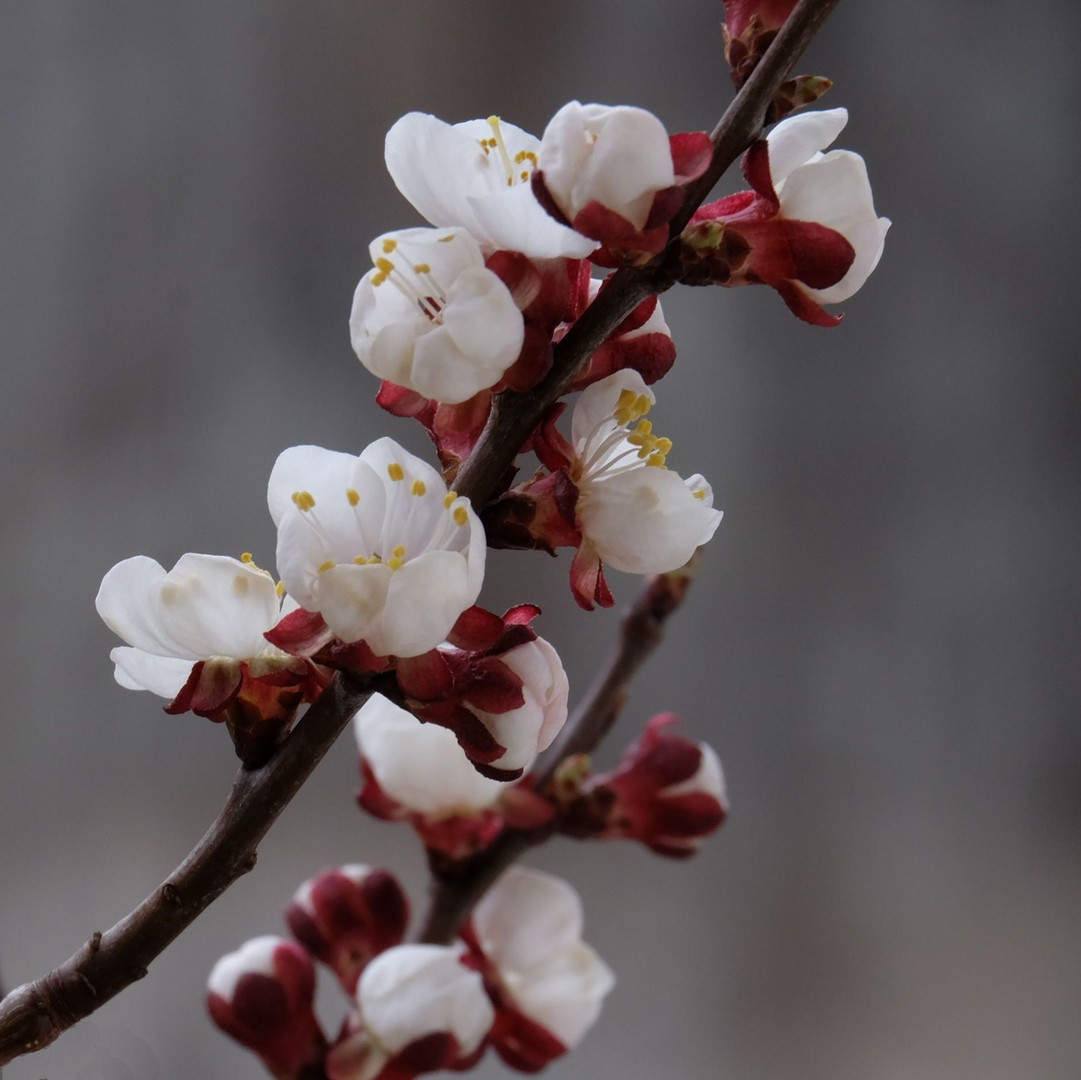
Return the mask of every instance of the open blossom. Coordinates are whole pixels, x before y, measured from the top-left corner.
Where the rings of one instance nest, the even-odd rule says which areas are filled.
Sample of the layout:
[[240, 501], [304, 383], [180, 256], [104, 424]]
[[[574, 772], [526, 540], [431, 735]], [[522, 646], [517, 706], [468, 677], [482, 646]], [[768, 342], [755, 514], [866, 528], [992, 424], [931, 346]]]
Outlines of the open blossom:
[[578, 259], [588, 256], [596, 244], [553, 220], [537, 202], [529, 185], [541, 142], [535, 137], [496, 116], [450, 125], [429, 114], [412, 112], [399, 119], [386, 135], [385, 164], [400, 193], [433, 225], [441, 227], [459, 226], [467, 230], [489, 254], [496, 250], [518, 251], [533, 259], [567, 258]]
[[409, 917], [409, 901], [396, 879], [388, 871], [352, 864], [324, 871], [300, 885], [286, 911], [286, 921], [295, 938], [315, 957], [333, 969], [347, 993], [354, 993], [361, 971], [374, 956], [403, 941]]
[[359, 457], [312, 446], [291, 447], [278, 457], [268, 485], [268, 505], [278, 529], [277, 563], [284, 585], [305, 611], [320, 613], [330, 631], [346, 642], [364, 641], [377, 656], [415, 657], [442, 642], [461, 613], [473, 604], [481, 588], [485, 559], [485, 534], [468, 501], [449, 491], [437, 471], [387, 437], [370, 444]]
[[269, 644], [263, 636], [279, 622], [283, 605], [270, 574], [258, 568], [247, 554], [242, 561], [226, 556], [186, 553], [169, 572], [148, 556], [137, 556], [118, 563], [104, 576], [96, 600], [97, 611], [108, 627], [129, 644], [111, 650], [117, 682], [124, 688], [150, 691], [171, 700], [165, 711], [176, 714], [190, 710], [216, 721], [226, 720], [241, 757], [251, 763], [268, 754], [299, 706], [308, 666]]
[[705, 133], [683, 134], [670, 138], [661, 121], [647, 110], [629, 106], [609, 106], [571, 101], [553, 116], [542, 135], [537, 166], [531, 180], [538, 199], [556, 218], [601, 243], [607, 253], [598, 257], [604, 265], [642, 261], [661, 251], [667, 239], [667, 225], [680, 206], [680, 188], [707, 168], [713, 147]]
[[717, 830], [727, 817], [728, 805], [724, 776], [720, 761], [711, 747], [668, 730], [678, 721], [674, 714], [655, 715], [640, 738], [628, 748], [619, 766], [611, 772], [588, 778], [563, 813], [560, 826], [565, 833], [582, 838], [605, 839], [628, 838], [640, 841], [658, 854], [681, 858], [695, 854], [705, 837]]
[[534, 436], [534, 445], [549, 474], [519, 487], [493, 507], [489, 529], [511, 546], [538, 546], [549, 550], [566, 545], [579, 547], [571, 571], [571, 587], [580, 605], [590, 610], [595, 602], [608, 607], [613, 601], [604, 579], [602, 564], [634, 574], [661, 574], [681, 567], [714, 534], [723, 514], [713, 508], [712, 488], [699, 473], [685, 479], [665, 467], [672, 441], [654, 434], [650, 421], [644, 419], [656, 399], [638, 372], [627, 368], [587, 387], [573, 407], [570, 443], [549, 423]]
[[457, 404], [496, 384], [518, 357], [524, 340], [524, 320], [509, 290], [494, 272], [487, 269], [476, 241], [462, 229], [414, 229], [384, 234], [369, 246], [374, 269], [364, 276], [356, 289], [350, 321], [352, 344], [359, 359], [373, 374], [439, 402]]
[[689, 283], [738, 285], [762, 282], [776, 289], [796, 316], [817, 325], [834, 326], [841, 320], [823, 310], [822, 305], [843, 302], [860, 289], [880, 260], [890, 220], [876, 215], [864, 158], [848, 150], [822, 151], [834, 141], [847, 122], [847, 110], [839, 108], [796, 115], [778, 123], [766, 140], [755, 144], [744, 157], [744, 173], [753, 190], [735, 194], [700, 208], [683, 234], [686, 278]]
[[477, 1058], [495, 1016], [479, 975], [462, 965], [460, 947], [409, 944], [387, 950], [370, 963], [359, 980], [356, 997], [359, 1009], [327, 1056], [326, 1071], [330, 1080], [403, 1080], [445, 1068], [463, 1068]]
[[313, 1010], [316, 976], [311, 959], [303, 948], [282, 938], [265, 936], [251, 940], [238, 950], [223, 957], [215, 965], [208, 979], [208, 1011], [219, 1028], [257, 1054], [276, 1080], [301, 1080], [322, 1062], [327, 1044]]
[[508, 869], [477, 905], [465, 933], [497, 1009], [490, 1041], [511, 1067], [533, 1072], [577, 1045], [599, 1016], [603, 1000], [615, 983], [612, 972], [591, 947], [581, 941], [583, 917], [580, 899], [572, 887], [553, 875], [519, 867]]

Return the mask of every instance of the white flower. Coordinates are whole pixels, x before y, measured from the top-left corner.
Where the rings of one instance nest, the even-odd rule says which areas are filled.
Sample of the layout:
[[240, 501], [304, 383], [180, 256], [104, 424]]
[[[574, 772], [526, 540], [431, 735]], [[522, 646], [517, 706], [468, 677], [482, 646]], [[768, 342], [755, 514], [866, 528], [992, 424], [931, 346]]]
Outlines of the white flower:
[[876, 215], [865, 163], [860, 154], [845, 150], [821, 151], [835, 140], [847, 123], [847, 109], [840, 108], [798, 114], [779, 123], [768, 135], [770, 173], [783, 216], [789, 219], [816, 222], [836, 231], [846, 238], [855, 250], [854, 262], [842, 279], [831, 287], [817, 290], [801, 285], [801, 289], [819, 304], [838, 303], [849, 298], [862, 287], [881, 257], [890, 220]]
[[482, 776], [468, 760], [451, 731], [432, 723], [423, 723], [379, 694], [373, 694], [354, 717], [354, 730], [359, 751], [371, 769], [377, 782], [384, 793], [407, 810], [435, 819], [457, 815], [471, 816], [489, 809], [498, 799], [506, 785]]
[[542, 637], [515, 647], [497, 657], [522, 679], [524, 703], [521, 707], [500, 713], [487, 712], [465, 703], [504, 748], [506, 753], [489, 764], [494, 768], [510, 771], [528, 768], [539, 753], [548, 747], [566, 722], [569, 693], [568, 679], [556, 649]]
[[472, 929], [480, 949], [498, 972], [499, 979], [519, 1010], [554, 1035], [567, 1049], [574, 1048], [598, 1017], [603, 1000], [614, 985], [614, 975], [593, 949], [581, 941], [583, 918], [581, 903], [576, 891], [561, 879], [538, 871], [517, 867], [509, 869], [479, 902], [472, 915]]
[[105, 575], [96, 598], [96, 610], [109, 628], [129, 644], [112, 650], [116, 681], [127, 689], [148, 690], [167, 698], [175, 698], [186, 683], [194, 663], [208, 660], [257, 661], [255, 675], [292, 663], [286, 655], [267, 643], [263, 635], [278, 623], [282, 607], [271, 575], [255, 566], [248, 555], [242, 562], [231, 557], [190, 553], [182, 556], [168, 574], [158, 562], [143, 555], [121, 561]]
[[376, 654], [407, 657], [421, 654], [442, 642], [461, 613], [475, 602], [481, 588], [486, 552], [484, 530], [467, 500], [447, 490], [439, 472], [387, 437], [370, 444], [359, 457], [311, 446], [291, 447], [279, 455], [268, 484], [268, 506], [278, 529], [277, 566], [287, 590], [305, 610], [321, 613], [328, 627], [345, 642], [364, 640]]
[[373, 374], [442, 403], [457, 404], [496, 384], [518, 357], [524, 338], [524, 320], [510, 292], [496, 274], [486, 268], [477, 242], [461, 229], [416, 229], [385, 234], [371, 243], [370, 252], [374, 268], [358, 283], [350, 319], [351, 343], [359, 359]]
[[603, 562], [616, 569], [637, 574], [664, 573], [684, 565], [699, 546], [710, 540], [723, 515], [712, 507], [712, 489], [700, 474], [685, 480], [664, 466], [672, 441], [653, 435], [650, 422], [643, 419], [656, 398], [637, 371], [625, 368], [583, 390], [572, 414], [572, 442], [577, 456], [572, 475], [579, 488], [576, 512], [584, 540], [592, 545]]
[[514, 250], [533, 258], [585, 258], [597, 245], [554, 221], [535, 199], [529, 181], [540, 144], [535, 137], [496, 117], [450, 125], [430, 115], [414, 112], [400, 118], [386, 135], [385, 154], [387, 169], [402, 195], [434, 226], [462, 226], [487, 250]]
[[541, 138], [538, 166], [549, 194], [570, 222], [593, 201], [621, 215], [639, 231], [645, 227], [656, 194], [676, 183], [668, 133], [659, 119], [647, 110], [628, 106], [615, 107], [571, 101], [552, 117]]

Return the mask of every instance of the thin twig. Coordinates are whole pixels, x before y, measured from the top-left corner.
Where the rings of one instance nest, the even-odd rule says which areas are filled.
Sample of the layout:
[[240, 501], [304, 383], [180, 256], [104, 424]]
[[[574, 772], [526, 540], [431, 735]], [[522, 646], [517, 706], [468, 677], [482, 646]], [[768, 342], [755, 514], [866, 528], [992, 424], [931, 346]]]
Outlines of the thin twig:
[[[16, 988], [0, 1002], [0, 1065], [50, 1044], [64, 1031], [146, 974], [146, 967], [232, 882], [254, 866], [257, 845], [373, 688], [338, 677], [309, 710], [274, 757], [259, 770], [242, 770], [218, 819], [176, 871], [137, 908], [105, 934], [95, 933], [75, 955], [43, 978]], [[674, 221], [668, 250], [645, 267], [621, 269], [554, 350], [554, 365], [546, 378], [530, 392], [498, 394], [484, 432], [456, 478], [455, 488], [479, 509], [499, 493], [499, 485], [527, 437], [591, 355], [644, 298], [665, 291], [676, 279], [671, 269], [678, 233], [718, 178], [760, 133], [766, 109], [787, 75], [838, 0], [801, 0], [713, 132], [714, 152], [710, 170], [688, 189], [683, 208]], [[455, 892], [439, 885], [423, 939], [448, 941], [486, 887], [529, 843], [521, 834], [508, 832], [487, 850], [485, 867]], [[616, 672], [607, 691], [603, 684], [590, 700], [598, 703], [571, 721], [558, 753], [569, 753], [601, 734], [618, 708], [615, 696], [605, 705], [604, 694], [615, 694], [626, 679]], [[554, 768], [560, 758], [554, 755], [546, 769]]]
[[[697, 557], [683, 569], [651, 578], [621, 621], [618, 644], [595, 683], [565, 727], [562, 737], [551, 747], [532, 774], [535, 789], [542, 792], [553, 777], [560, 763], [569, 755], [593, 751], [615, 721], [627, 700], [630, 682], [661, 641], [666, 620], [680, 606], [693, 577]], [[422, 942], [445, 945], [453, 940], [475, 904], [506, 868], [532, 847], [548, 839], [552, 830], [523, 831], [509, 828], [479, 854], [433, 874], [430, 904], [417, 938]]]
[[0, 1065], [50, 1044], [67, 1029], [146, 974], [148, 965], [233, 882], [256, 866], [256, 847], [354, 714], [376, 687], [338, 676], [300, 720], [274, 758], [259, 770], [241, 769], [219, 817], [180, 866], [129, 915], [105, 933], [95, 932], [81, 949], [47, 976], [15, 989], [0, 1002]]

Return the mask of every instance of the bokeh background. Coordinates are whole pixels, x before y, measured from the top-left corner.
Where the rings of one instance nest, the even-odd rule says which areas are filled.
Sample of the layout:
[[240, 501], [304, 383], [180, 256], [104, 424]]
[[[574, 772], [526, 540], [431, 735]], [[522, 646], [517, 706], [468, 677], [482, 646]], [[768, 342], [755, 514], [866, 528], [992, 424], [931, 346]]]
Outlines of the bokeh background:
[[[879, 210], [895, 219], [881, 266], [833, 332], [798, 324], [767, 289], [673, 291], [663, 301], [681, 355], [656, 408], [658, 429], [677, 434], [673, 465], [710, 476], [726, 517], [666, 648], [643, 673], [606, 763], [654, 711], [674, 708], [721, 752], [730, 781], [732, 820], [695, 862], [672, 865], [630, 845], [551, 844], [532, 861], [572, 878], [586, 898], [588, 935], [621, 977], [596, 1030], [550, 1077], [643, 1080], [672, 1075], [730, 1080], [1063, 1080], [1079, 1075], [1081, 732], [1078, 723], [1078, 278], [1077, 4], [852, 0], [841, 4], [799, 70], [829, 74], [853, 118], [839, 143], [867, 156]], [[253, 551], [264, 566], [274, 559], [263, 485], [278, 451], [301, 441], [356, 451], [383, 433], [426, 453], [422, 432], [380, 413], [345, 332], [350, 299], [375, 233], [420, 222], [382, 170], [382, 134], [402, 112], [422, 108], [454, 121], [497, 113], [537, 133], [568, 98], [649, 106], [674, 130], [710, 127], [730, 97], [713, 0], [363, 3], [358, 0], [199, 0], [167, 5], [124, 0], [15, 0], [6, 6], [0, 49], [0, 388], [3, 723], [0, 727], [0, 970], [8, 987], [39, 975], [153, 889], [213, 819], [235, 769], [223, 731], [115, 686], [93, 600], [102, 573], [126, 555]], [[149, 977], [45, 1052], [8, 1067], [9, 1080], [253, 1078], [263, 1071], [203, 1018], [203, 980], [215, 959], [251, 935], [281, 931], [280, 911], [297, 883], [325, 865], [361, 860], [394, 867], [420, 899], [424, 868], [411, 835], [356, 811], [354, 747], [344, 738], [264, 843], [259, 864], [154, 965]], [[491, 606], [533, 599], [580, 692], [610, 645], [615, 614], [578, 612], [566, 591], [567, 558], [496, 554], [485, 597]], [[477, 1077], [509, 1075], [489, 1059]], [[636, 583], [613, 574], [622, 599]]]

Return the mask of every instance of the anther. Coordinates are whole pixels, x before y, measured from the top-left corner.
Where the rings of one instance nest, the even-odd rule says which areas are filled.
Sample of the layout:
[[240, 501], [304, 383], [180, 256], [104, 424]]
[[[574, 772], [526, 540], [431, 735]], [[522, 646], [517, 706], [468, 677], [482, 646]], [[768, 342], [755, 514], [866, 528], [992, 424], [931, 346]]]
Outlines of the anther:
[[443, 502], [445, 508], [449, 509], [458, 497], [457, 493], [451, 489], [446, 495]]
[[316, 503], [314, 498], [309, 491], [295, 491], [291, 497], [293, 502], [300, 511], [310, 511]]
[[356, 507], [360, 501], [360, 495], [355, 489], [349, 488], [346, 492], [347, 499], [351, 506]]
[[453, 513], [453, 518], [457, 525], [464, 526], [468, 520], [468, 515], [464, 506], [458, 506]]
[[317, 573], [323, 573], [335, 567], [336, 563], [332, 560], [328, 559], [321, 563], [317, 569]]
[[397, 482], [404, 479], [404, 471], [401, 465], [397, 462], [393, 462], [388, 465], [387, 470], [389, 476], [391, 480]]
[[415, 496], [422, 496], [426, 494], [426, 485], [421, 479], [415, 479], [411, 486], [411, 494]]

